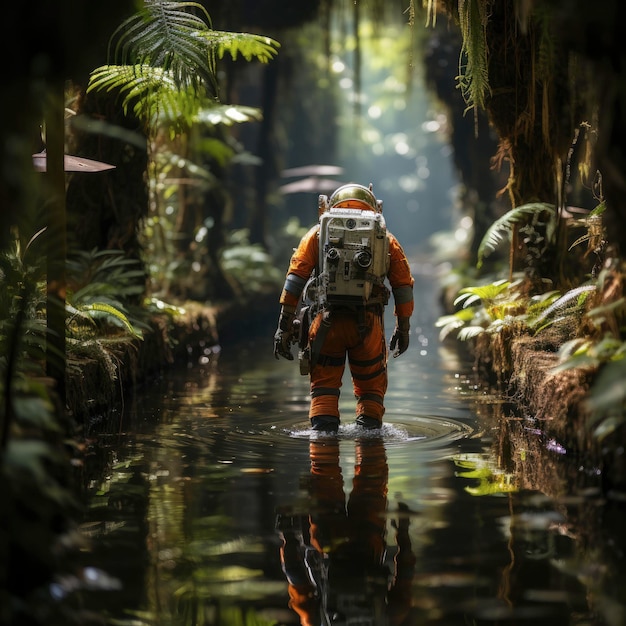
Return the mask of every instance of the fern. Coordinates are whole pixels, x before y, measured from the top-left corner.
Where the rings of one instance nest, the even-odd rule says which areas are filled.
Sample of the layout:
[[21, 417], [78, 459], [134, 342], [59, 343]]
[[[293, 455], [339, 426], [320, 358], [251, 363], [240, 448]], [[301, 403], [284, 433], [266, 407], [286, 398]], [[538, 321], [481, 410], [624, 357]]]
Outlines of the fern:
[[277, 52], [280, 45], [277, 41], [265, 36], [254, 34], [234, 32], [214, 31], [205, 31], [198, 35], [207, 42], [211, 48], [215, 50], [219, 58], [223, 58], [227, 52], [231, 57], [235, 61], [240, 54], [246, 61], [251, 61], [255, 59], [262, 63], [266, 63], [273, 59]]
[[557, 224], [556, 219], [556, 211], [554, 205], [546, 203], [530, 203], [516, 207], [508, 212], [493, 223], [489, 228], [482, 239], [477, 252], [477, 268], [482, 267], [483, 261], [503, 240], [505, 235], [510, 235], [515, 225], [546, 212], [550, 215], [550, 219], [547, 225], [546, 234], [548, 240], [552, 240], [555, 233]]
[[125, 114], [130, 110], [147, 124], [156, 123], [157, 119], [178, 122], [183, 125], [190, 126], [194, 123], [199, 122], [214, 126], [220, 124], [230, 125], [261, 119], [261, 111], [257, 108], [240, 105], [222, 105], [191, 89], [181, 90], [177, 84], [172, 74], [160, 68], [144, 66], [105, 65], [93, 70], [87, 91], [118, 91], [122, 99], [121, 104]]
[[[541, 330], [557, 320], [562, 320], [565, 316], [578, 314], [582, 309], [589, 295], [597, 290], [595, 285], [584, 285], [579, 287], [572, 289], [562, 296], [553, 302], [539, 315], [528, 325], [532, 328], [537, 328]], [[553, 318], [551, 322], [549, 320], [552, 316]], [[553, 317], [555, 313], [558, 317]]]
[[201, 82], [215, 86], [215, 69], [214, 58], [200, 33], [209, 29], [210, 18], [206, 10], [200, 4], [192, 2], [177, 2], [148, 0], [143, 8], [122, 23], [115, 32], [111, 40], [115, 45], [109, 55], [121, 64], [142, 67], [149, 66], [161, 68], [170, 74], [179, 86], [184, 87], [191, 85], [197, 88]]
[[468, 287], [464, 288], [459, 291], [459, 295], [454, 302], [455, 306], [462, 303], [464, 308], [466, 308], [482, 300], [485, 307], [491, 306], [498, 297], [509, 288], [511, 282], [504, 280], [499, 280], [492, 283], [484, 285]]
[[[199, 3], [149, 0], [142, 9], [122, 23], [112, 36], [109, 52], [110, 63], [95, 69], [91, 74], [87, 91], [119, 91], [123, 98], [122, 106], [126, 113], [132, 107], [135, 114], [147, 124], [155, 124], [158, 116], [191, 124], [195, 115], [217, 97], [216, 60], [229, 53], [234, 60], [239, 54], [248, 61], [256, 59], [265, 64], [276, 54], [280, 44], [271, 38], [253, 34], [212, 31], [209, 14]], [[254, 116], [249, 109], [241, 115], [249, 119]]]
[[66, 310], [74, 316], [67, 320], [70, 322], [77, 317], [85, 319], [95, 318], [102, 316], [122, 326], [134, 337], [138, 339], [143, 339], [142, 334], [136, 330], [130, 322], [127, 316], [119, 309], [107, 303], [100, 302], [96, 302], [91, 304], [86, 304], [77, 309], [68, 305]]
[[479, 107], [484, 109], [485, 96], [489, 91], [488, 66], [488, 51], [486, 37], [486, 27], [488, 19], [487, 10], [487, 2], [483, 0], [458, 0], [458, 13], [463, 42], [461, 52], [459, 85], [469, 108]]
[[115, 306], [121, 306], [120, 302], [125, 299], [140, 295], [145, 291], [145, 272], [138, 260], [126, 258], [121, 250], [99, 250], [95, 249], [88, 251], [73, 251], [67, 262], [68, 284], [68, 301], [75, 306], [83, 304], [88, 304], [97, 299], [101, 300], [105, 297], [115, 298]]
[[186, 89], [180, 87], [171, 73], [159, 67], [145, 66], [105, 65], [92, 71], [87, 91], [118, 91], [122, 99], [121, 105], [125, 114], [132, 110], [135, 116], [148, 125], [155, 124], [158, 119], [177, 120], [183, 124], [190, 125], [194, 117], [206, 102], [201, 93], [190, 88]]
[[470, 340], [485, 332], [485, 328], [481, 326], [468, 326], [459, 330], [457, 336], [459, 340], [465, 342]]
[[442, 341], [451, 333], [465, 326], [465, 325], [473, 320], [474, 314], [471, 309], [463, 309], [452, 314], [446, 315], [439, 317], [435, 324], [436, 327], [441, 328], [439, 336], [440, 341]]
[[516, 295], [510, 293], [510, 283], [504, 280], [500, 280], [490, 284], [467, 287], [460, 290], [458, 295], [454, 302], [455, 306], [462, 305], [462, 309], [451, 315], [446, 315], [439, 318], [436, 323], [436, 327], [441, 327], [440, 340], [444, 339], [452, 332], [457, 331], [457, 338], [462, 341], [467, 341], [484, 332], [497, 332], [502, 326], [501, 322], [504, 318], [513, 319], [509, 312], [513, 309], [517, 310]]
[[134, 65], [160, 67], [171, 73], [178, 85], [198, 87], [198, 80], [215, 87], [215, 57], [221, 58], [228, 52], [234, 60], [239, 54], [248, 61], [256, 59], [265, 64], [275, 56], [280, 44], [269, 37], [255, 34], [218, 31], [212, 29], [209, 14], [201, 4], [194, 2], [176, 2], [157, 0], [148, 0], [143, 8], [120, 25], [111, 39], [116, 43], [109, 56], [125, 65]]

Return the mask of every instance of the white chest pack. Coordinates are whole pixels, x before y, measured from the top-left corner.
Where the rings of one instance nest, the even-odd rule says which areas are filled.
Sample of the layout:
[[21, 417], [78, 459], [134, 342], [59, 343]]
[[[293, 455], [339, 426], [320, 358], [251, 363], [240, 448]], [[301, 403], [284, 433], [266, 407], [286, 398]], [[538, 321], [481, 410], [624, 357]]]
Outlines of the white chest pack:
[[332, 208], [322, 213], [320, 219], [319, 244], [319, 274], [317, 284], [319, 304], [324, 308], [334, 305], [364, 305], [370, 301], [374, 285], [383, 285], [389, 266], [389, 245], [386, 229], [386, 224], [382, 213], [352, 208]]

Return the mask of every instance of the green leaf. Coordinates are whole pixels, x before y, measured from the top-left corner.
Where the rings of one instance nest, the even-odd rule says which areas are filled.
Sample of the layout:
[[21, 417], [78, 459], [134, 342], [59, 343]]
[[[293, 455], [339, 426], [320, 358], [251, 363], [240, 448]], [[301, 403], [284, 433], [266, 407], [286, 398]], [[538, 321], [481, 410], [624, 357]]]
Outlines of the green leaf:
[[208, 42], [210, 46], [216, 50], [219, 58], [223, 58], [227, 52], [231, 57], [235, 61], [240, 54], [247, 62], [256, 59], [262, 63], [266, 63], [273, 59], [278, 52], [280, 45], [277, 41], [265, 36], [254, 34], [233, 32], [215, 31], [205, 31], [198, 35]]
[[135, 14], [123, 22], [118, 28], [111, 39], [114, 43], [112, 55], [116, 62], [126, 65], [160, 67], [170, 75], [179, 88], [193, 87], [197, 88], [202, 84], [215, 88], [215, 67], [214, 56], [203, 34], [211, 31], [209, 14], [201, 4], [193, 2], [178, 2], [150, 0]]
[[96, 303], [84, 305], [81, 308], [82, 311], [90, 311], [103, 313], [120, 322], [127, 329], [130, 334], [139, 339], [143, 339], [143, 335], [134, 328], [130, 323], [126, 315], [116, 308], [108, 304], [99, 302], [101, 303]]
[[611, 416], [601, 420], [598, 426], [593, 429], [593, 434], [597, 439], [601, 441], [616, 430], [624, 425], [624, 417], [620, 415], [621, 416]]
[[603, 366], [589, 393], [588, 404], [590, 410], [594, 412], [607, 411], [613, 409], [620, 408], [626, 400], [626, 386], [623, 384], [626, 379], [626, 359], [621, 359], [617, 361], [612, 361]]
[[481, 326], [470, 326], [463, 328], [459, 331], [458, 336], [459, 340], [463, 341], [467, 341], [485, 332], [485, 328]]
[[542, 203], [537, 202], [523, 205], [516, 207], [508, 212], [491, 225], [483, 237], [479, 246], [477, 253], [477, 268], [482, 267], [484, 258], [494, 251], [503, 240], [505, 236], [510, 236], [514, 226], [519, 223], [546, 211], [552, 216], [547, 228], [547, 235], [548, 239], [552, 238], [556, 225], [556, 210], [554, 205], [547, 203]]
[[469, 287], [464, 288], [459, 291], [459, 295], [454, 302], [455, 305], [462, 303], [465, 308], [480, 300], [488, 307], [499, 296], [509, 288], [511, 282], [504, 280], [499, 280], [489, 284]]
[[14, 407], [17, 418], [22, 425], [48, 432], [55, 432], [59, 433], [62, 430], [55, 417], [52, 405], [48, 398], [34, 395], [26, 395], [22, 396], [18, 395], [13, 400]]
[[[529, 327], [537, 330], [537, 332], [558, 321], [562, 320], [567, 314], [572, 315], [578, 314], [582, 309], [588, 297], [597, 290], [595, 285], [583, 285], [570, 290], [555, 300], [539, 315], [529, 323]], [[551, 320], [549, 318], [555, 314], [557, 315]]]

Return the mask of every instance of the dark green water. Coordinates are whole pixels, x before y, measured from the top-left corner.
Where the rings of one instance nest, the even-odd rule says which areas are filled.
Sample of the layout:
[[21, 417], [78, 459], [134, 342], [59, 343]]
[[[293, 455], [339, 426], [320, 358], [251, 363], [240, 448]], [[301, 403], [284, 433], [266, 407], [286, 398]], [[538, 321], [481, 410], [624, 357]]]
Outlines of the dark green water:
[[[86, 498], [88, 508], [81, 530], [89, 544], [83, 555], [89, 589], [79, 592], [83, 608], [107, 624], [142, 625], [407, 624], [413, 625], [544, 624], [624, 624], [624, 572], [622, 560], [621, 515], [593, 489], [565, 488], [558, 497], [520, 488], [493, 447], [495, 427], [485, 416], [484, 408], [502, 401], [474, 387], [470, 364], [439, 343], [434, 322], [439, 314], [434, 284], [425, 268], [417, 272], [416, 301], [409, 352], [389, 364], [390, 383], [384, 429], [376, 434], [363, 432], [352, 424], [353, 398], [346, 378], [341, 401], [343, 424], [337, 437], [316, 436], [307, 428], [308, 380], [299, 374], [297, 364], [272, 358], [272, 329], [258, 339], [224, 347], [220, 354], [208, 352], [204, 363], [183, 364], [131, 398], [111, 432], [94, 437], [93, 458], [104, 462], [104, 476], [95, 471]], [[568, 462], [567, 453], [555, 443], [549, 458], [556, 464]], [[592, 516], [594, 533], [582, 532], [579, 525]]]

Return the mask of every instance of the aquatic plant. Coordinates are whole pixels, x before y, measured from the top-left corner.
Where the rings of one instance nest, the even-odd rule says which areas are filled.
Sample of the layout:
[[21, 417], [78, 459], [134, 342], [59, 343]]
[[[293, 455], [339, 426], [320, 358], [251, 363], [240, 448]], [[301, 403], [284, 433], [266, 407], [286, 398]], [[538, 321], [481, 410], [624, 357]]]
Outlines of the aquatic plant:
[[482, 455], [474, 454], [456, 455], [453, 460], [457, 469], [456, 474], [462, 478], [475, 481], [474, 486], [467, 486], [463, 489], [472, 496], [491, 496], [495, 494], [501, 495], [519, 491], [519, 487], [515, 481], [515, 475], [496, 466], [490, 458]]

